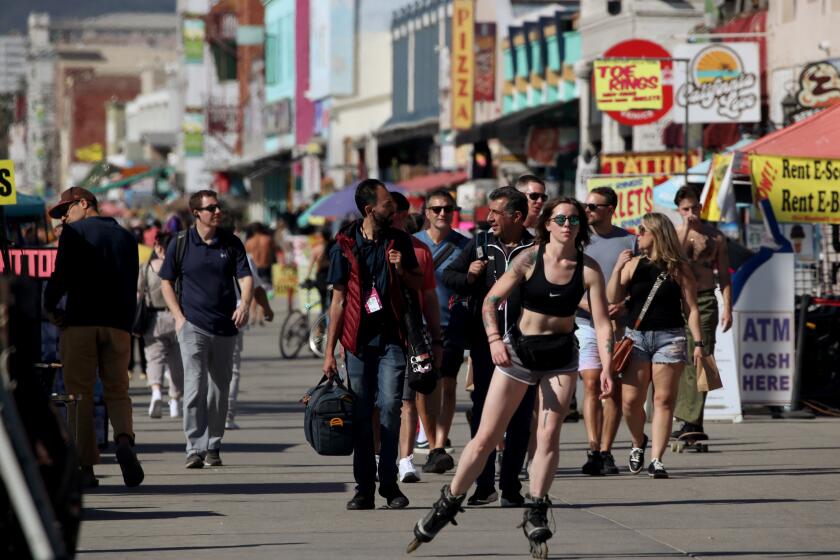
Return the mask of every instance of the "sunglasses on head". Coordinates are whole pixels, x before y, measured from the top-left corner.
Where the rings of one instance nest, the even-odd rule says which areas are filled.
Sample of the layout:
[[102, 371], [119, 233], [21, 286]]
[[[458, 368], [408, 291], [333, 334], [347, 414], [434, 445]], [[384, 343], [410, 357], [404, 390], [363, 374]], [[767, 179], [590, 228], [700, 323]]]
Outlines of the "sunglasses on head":
[[442, 212], [447, 214], [452, 213], [456, 208], [452, 205], [447, 205], [443, 206], [430, 206], [426, 208], [435, 214], [439, 214]]
[[595, 211], [600, 207], [608, 207], [612, 205], [608, 204], [601, 204], [591, 203], [587, 203], [583, 206], [590, 211], [594, 212]]
[[544, 202], [548, 199], [548, 195], [542, 193], [530, 192], [526, 194], [531, 201], [535, 201], [540, 200]]
[[563, 226], [567, 221], [570, 226], [576, 226], [580, 224], [580, 217], [576, 215], [567, 216], [559, 214], [552, 218], [552, 221], [559, 226]]
[[198, 208], [197, 210], [202, 211], [207, 211], [211, 213], [215, 213], [217, 210], [220, 211], [222, 210], [222, 206], [219, 204], [212, 204], [207, 206]]

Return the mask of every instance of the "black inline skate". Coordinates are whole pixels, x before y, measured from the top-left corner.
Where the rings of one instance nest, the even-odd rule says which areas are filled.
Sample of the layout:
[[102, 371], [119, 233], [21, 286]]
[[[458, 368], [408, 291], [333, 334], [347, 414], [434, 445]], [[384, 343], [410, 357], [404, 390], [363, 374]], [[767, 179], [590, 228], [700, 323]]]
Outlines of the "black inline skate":
[[449, 523], [456, 525], [455, 516], [464, 510], [461, 506], [467, 494], [456, 496], [452, 494], [449, 485], [444, 485], [441, 490], [441, 497], [433, 505], [432, 509], [414, 526], [414, 538], [407, 548], [407, 553], [411, 553], [418, 548], [421, 544], [430, 542], [437, 534], [441, 530]]
[[529, 541], [531, 554], [532, 558], [543, 559], [548, 559], [548, 549], [547, 542], [553, 535], [548, 522], [548, 513], [551, 508], [551, 501], [547, 495], [541, 498], [536, 498], [530, 503], [526, 503], [522, 524], [520, 525]]

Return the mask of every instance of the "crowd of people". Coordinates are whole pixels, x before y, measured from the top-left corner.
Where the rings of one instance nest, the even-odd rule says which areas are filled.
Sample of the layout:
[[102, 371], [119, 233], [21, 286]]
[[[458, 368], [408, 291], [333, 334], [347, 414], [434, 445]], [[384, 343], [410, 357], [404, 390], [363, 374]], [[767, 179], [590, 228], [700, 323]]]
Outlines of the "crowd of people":
[[[663, 458], [669, 438], [702, 431], [705, 394], [697, 391], [694, 362], [713, 351], [716, 326], [731, 327], [731, 294], [725, 238], [700, 218], [699, 192], [685, 186], [675, 200], [684, 223], [676, 228], [663, 214], [646, 213], [634, 235], [612, 224], [618, 198], [609, 187], [592, 189], [585, 201], [549, 197], [540, 177], [527, 175], [488, 194], [488, 229], [467, 236], [452, 228], [457, 203], [447, 189], [429, 193], [421, 216], [411, 214], [409, 201], [374, 178], [359, 182], [354, 197], [361, 218], [344, 224], [332, 242], [329, 230], [317, 233], [308, 272], [329, 314], [323, 374], [333, 377], [342, 358], [355, 396], [353, 474], [356, 484], [348, 510], [374, 509], [376, 489], [388, 508], [401, 509], [410, 504], [400, 485], [457, 469], [430, 512], [415, 527], [416, 546], [431, 539], [461, 511], [461, 504], [524, 507], [523, 529], [536, 556], [545, 555], [551, 532], [547, 520], [550, 489], [558, 461], [560, 433], [580, 376], [584, 387], [583, 413], [589, 446], [581, 471], [585, 476], [618, 475], [613, 446], [622, 417], [631, 433], [628, 471], [667, 479]], [[168, 379], [170, 417], [183, 417], [186, 468], [220, 467], [224, 430], [234, 429], [243, 336], [253, 314], [271, 322], [271, 268], [278, 257], [277, 240], [264, 225], [246, 227], [244, 240], [222, 227], [223, 208], [215, 191], [198, 191], [188, 199], [193, 225], [185, 229], [156, 225], [137, 236], [98, 213], [96, 197], [78, 186], [64, 192], [49, 214], [63, 223], [55, 271], [46, 288], [45, 308], [61, 330], [61, 354], [67, 391], [81, 395], [77, 434], [81, 469], [87, 487], [97, 485], [92, 466], [98, 462], [90, 405], [97, 372], [103, 385], [125, 485], [137, 486], [145, 475], [135, 452], [128, 378], [132, 330], [143, 342], [152, 418], [162, 416], [164, 378]], [[417, 391], [413, 334], [405, 325], [406, 289], [417, 295], [437, 380], [434, 391]], [[471, 376], [470, 440], [461, 451], [457, 467], [449, 437], [455, 409], [457, 378], [467, 357]], [[623, 336], [633, 340], [629, 364], [619, 373], [611, 366], [614, 343]], [[419, 470], [413, 459], [418, 420], [428, 441], [428, 458]], [[135, 309], [140, 300], [153, 318], [137, 333]], [[152, 259], [139, 267], [138, 237], [153, 247]], [[645, 402], [651, 385], [654, 389], [650, 437], [646, 432]], [[519, 475], [526, 468], [530, 487], [524, 497]], [[496, 449], [503, 450], [496, 492]], [[718, 319], [717, 287], [722, 292], [722, 313]], [[684, 424], [672, 433], [674, 416]]]
[[[699, 193], [689, 188], [680, 189], [676, 202], [685, 221], [678, 229], [662, 214], [645, 214], [635, 235], [612, 224], [618, 200], [610, 188], [594, 189], [583, 202], [570, 198], [548, 199], [543, 181], [532, 174], [488, 194], [488, 230], [467, 238], [450, 228], [456, 203], [448, 191], [435, 191], [425, 199], [425, 229], [409, 236], [408, 202], [375, 179], [359, 183], [355, 201], [363, 218], [343, 228], [329, 256], [328, 283], [333, 287], [324, 375], [337, 374], [336, 347], [343, 347], [351, 389], [356, 393], [353, 470], [356, 486], [348, 510], [374, 509], [376, 488], [388, 508], [405, 508], [409, 502], [399, 485], [420, 480], [410, 451], [418, 415], [430, 443], [424, 473], [444, 473], [456, 467], [447, 438], [453, 412], [455, 380], [468, 350], [472, 377], [471, 439], [461, 451], [455, 475], [431, 510], [416, 526], [413, 548], [431, 540], [466, 504], [480, 506], [499, 501], [502, 507], [525, 507], [522, 526], [536, 557], [547, 555], [549, 492], [558, 461], [560, 432], [580, 375], [585, 387], [584, 417], [590, 447], [581, 470], [587, 476], [620, 474], [612, 449], [622, 417], [632, 435], [627, 467], [634, 474], [646, 469], [652, 479], [668, 478], [663, 459], [668, 440], [689, 430], [702, 431], [703, 394], [697, 392], [692, 364], [713, 348], [717, 309], [716, 286], [723, 292], [723, 328], [730, 328], [731, 310], [725, 244], [718, 231], [699, 221]], [[419, 291], [441, 383], [432, 395], [415, 394], [407, 387], [412, 363], [410, 334], [401, 321], [401, 284]], [[628, 336], [633, 346], [628, 365], [617, 376], [611, 364], [615, 340]], [[654, 389], [651, 435], [645, 434], [645, 403], [651, 384]], [[524, 497], [519, 476], [526, 464], [530, 490]], [[497, 493], [495, 451], [504, 448], [499, 471]], [[685, 423], [672, 433], [674, 415]]]

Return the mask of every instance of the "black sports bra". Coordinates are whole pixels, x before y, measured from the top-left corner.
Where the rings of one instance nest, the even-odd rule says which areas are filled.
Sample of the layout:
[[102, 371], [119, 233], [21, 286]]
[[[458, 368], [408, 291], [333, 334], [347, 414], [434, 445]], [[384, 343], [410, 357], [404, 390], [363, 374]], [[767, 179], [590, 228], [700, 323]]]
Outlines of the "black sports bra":
[[548, 282], [544, 270], [544, 244], [540, 244], [533, 274], [522, 286], [522, 307], [531, 311], [547, 315], [559, 317], [569, 317], [574, 315], [585, 291], [583, 279], [583, 263], [584, 255], [582, 251], [578, 251], [574, 274], [568, 283], [559, 285]]

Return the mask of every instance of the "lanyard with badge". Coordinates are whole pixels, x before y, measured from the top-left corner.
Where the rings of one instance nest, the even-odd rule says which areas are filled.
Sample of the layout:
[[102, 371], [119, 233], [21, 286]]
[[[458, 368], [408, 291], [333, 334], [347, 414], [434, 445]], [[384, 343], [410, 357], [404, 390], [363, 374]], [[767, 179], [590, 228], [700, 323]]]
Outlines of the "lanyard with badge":
[[365, 311], [369, 316], [382, 310], [383, 306], [375, 284], [375, 279], [370, 273], [368, 269], [366, 260], [362, 254], [361, 248], [357, 243], [354, 247], [354, 251], [359, 271], [360, 285], [370, 287], [367, 289], [363, 289], [362, 293]]

